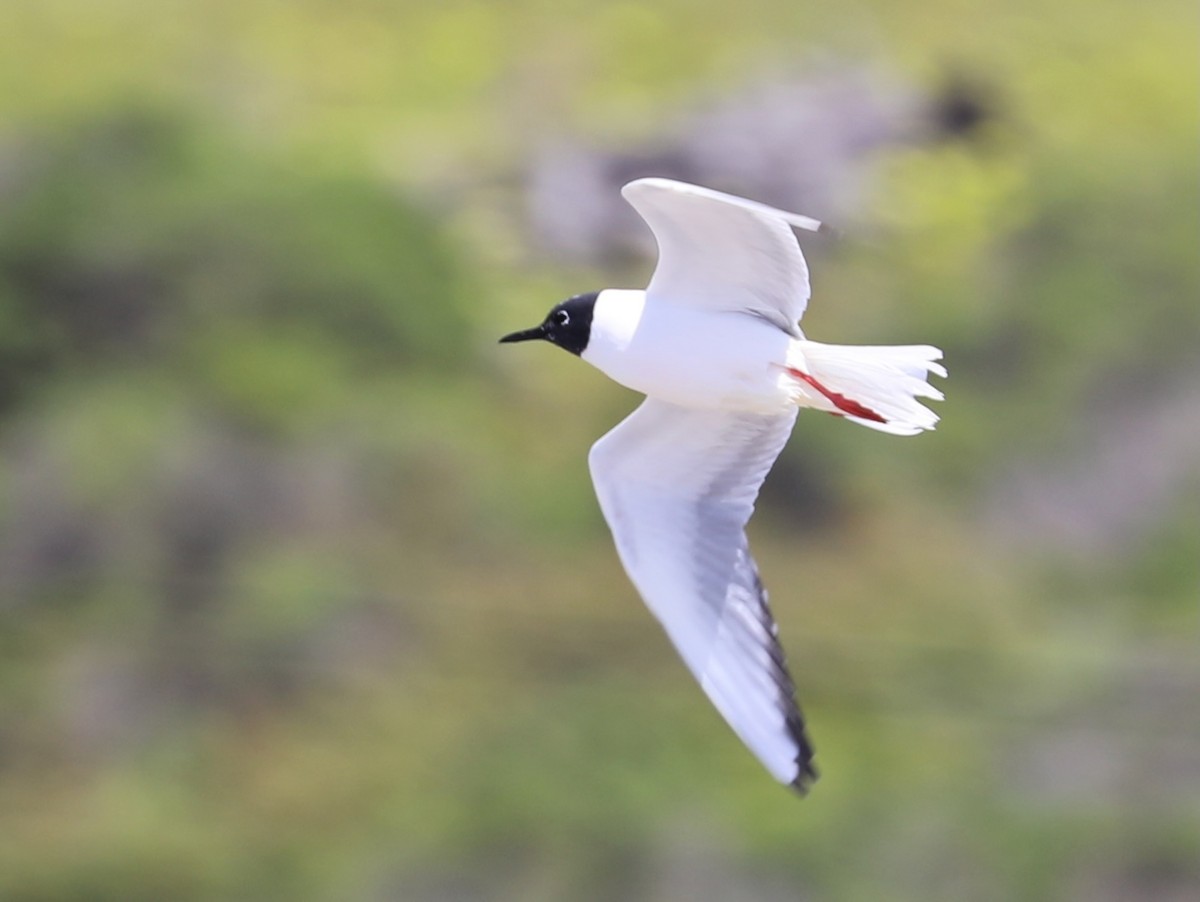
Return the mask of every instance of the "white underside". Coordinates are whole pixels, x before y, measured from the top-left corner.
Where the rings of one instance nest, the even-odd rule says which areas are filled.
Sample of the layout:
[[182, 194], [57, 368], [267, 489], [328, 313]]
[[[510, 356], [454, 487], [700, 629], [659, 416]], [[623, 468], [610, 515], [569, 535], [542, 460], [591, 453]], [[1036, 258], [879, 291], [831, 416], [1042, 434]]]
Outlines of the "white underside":
[[[759, 316], [737, 312], [702, 310], [666, 303], [646, 304], [642, 291], [609, 290], [602, 293], [595, 306], [591, 340], [582, 357], [621, 384], [649, 396], [678, 405], [700, 409], [774, 413], [805, 406], [832, 413], [877, 430], [905, 436], [933, 428], [939, 418], [917, 399], [941, 400], [942, 394], [927, 381], [930, 372], [944, 377], [940, 351], [932, 346], [841, 346], [795, 338]], [[856, 404], [878, 415], [878, 420], [853, 415]], [[839, 407], [829, 396], [838, 395], [853, 403]], [[827, 392], [795, 374], [807, 374]]]

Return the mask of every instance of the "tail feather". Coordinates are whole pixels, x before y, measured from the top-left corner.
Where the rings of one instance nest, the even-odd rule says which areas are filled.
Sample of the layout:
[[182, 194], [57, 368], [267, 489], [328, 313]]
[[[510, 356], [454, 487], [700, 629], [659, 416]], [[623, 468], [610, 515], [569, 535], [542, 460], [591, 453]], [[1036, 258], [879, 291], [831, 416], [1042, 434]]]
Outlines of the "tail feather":
[[793, 344], [787, 368], [792, 380], [798, 404], [842, 416], [867, 427], [894, 434], [911, 435], [934, 427], [939, 417], [916, 399], [942, 400], [943, 394], [927, 382], [929, 374], [946, 377], [946, 370], [938, 361], [943, 357], [940, 349], [927, 345], [891, 346], [846, 346], [799, 340]]

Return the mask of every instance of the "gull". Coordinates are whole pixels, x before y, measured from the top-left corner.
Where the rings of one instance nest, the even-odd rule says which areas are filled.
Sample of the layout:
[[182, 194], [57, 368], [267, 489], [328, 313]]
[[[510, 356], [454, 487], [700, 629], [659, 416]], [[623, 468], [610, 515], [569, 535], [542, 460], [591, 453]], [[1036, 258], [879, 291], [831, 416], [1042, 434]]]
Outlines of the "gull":
[[646, 290], [608, 289], [577, 295], [555, 305], [539, 326], [505, 335], [500, 342], [545, 340], [585, 360], [618, 383], [646, 395], [640, 407], [594, 444], [587, 459], [598, 499], [625, 572], [699, 684], [735, 733], [777, 780], [805, 793], [817, 776], [814, 755], [770, 607], [744, 532], [762, 483], [790, 436], [799, 408], [813, 408], [881, 432], [908, 436], [933, 428], [939, 417], [918, 401], [943, 397], [928, 381], [929, 373], [945, 377], [941, 350], [928, 345], [848, 346], [808, 341], [798, 325], [810, 297], [809, 272], [793, 227], [818, 232], [820, 221], [702, 187], [662, 178], [641, 178], [625, 185], [621, 193], [651, 228], [658, 247], [658, 262]]

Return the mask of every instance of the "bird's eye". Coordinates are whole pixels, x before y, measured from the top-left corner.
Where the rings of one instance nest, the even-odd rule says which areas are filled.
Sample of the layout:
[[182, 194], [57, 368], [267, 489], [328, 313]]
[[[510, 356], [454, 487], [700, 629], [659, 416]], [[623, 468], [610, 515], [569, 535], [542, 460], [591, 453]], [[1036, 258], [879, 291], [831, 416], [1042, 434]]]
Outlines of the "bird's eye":
[[553, 319], [556, 325], [563, 327], [567, 326], [570, 321], [570, 317], [567, 311], [563, 310], [560, 310], [555, 312]]

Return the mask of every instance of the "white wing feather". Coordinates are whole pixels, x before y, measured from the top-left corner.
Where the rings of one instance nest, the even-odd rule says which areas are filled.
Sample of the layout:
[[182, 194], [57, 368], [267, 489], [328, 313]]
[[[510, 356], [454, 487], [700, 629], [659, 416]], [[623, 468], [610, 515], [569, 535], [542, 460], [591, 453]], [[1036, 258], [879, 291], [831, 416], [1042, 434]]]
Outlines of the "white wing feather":
[[600, 504], [626, 572], [696, 678], [731, 727], [777, 779], [803, 790], [816, 775], [811, 763], [813, 753], [776, 634], [777, 630], [744, 533], [761, 484], [793, 429], [795, 411], [777, 415], [743, 414], [683, 408], [650, 398], [593, 446], [588, 460]]
[[760, 315], [797, 337], [802, 337], [798, 327], [810, 295], [808, 268], [791, 226], [819, 230], [821, 222], [717, 191], [661, 178], [644, 178], [626, 184], [621, 193], [649, 225], [658, 244], [659, 262], [647, 289], [647, 299], [719, 310], [745, 311]]

